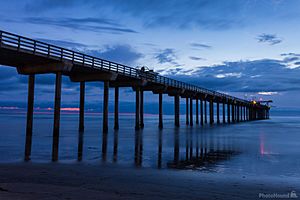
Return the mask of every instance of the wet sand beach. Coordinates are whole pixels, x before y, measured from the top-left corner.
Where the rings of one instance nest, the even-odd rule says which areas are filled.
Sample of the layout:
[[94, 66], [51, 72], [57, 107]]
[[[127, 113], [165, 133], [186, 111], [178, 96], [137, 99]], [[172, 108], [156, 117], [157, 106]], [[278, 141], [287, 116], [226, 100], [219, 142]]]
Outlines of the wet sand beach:
[[300, 188], [300, 184], [299, 179], [293, 178], [288, 180], [278, 177], [249, 177], [242, 175], [230, 174], [232, 175], [221, 176], [217, 174], [201, 173], [194, 171], [164, 170], [122, 168], [114, 166], [102, 164], [96, 165], [51, 163], [44, 164], [22, 163], [17, 163], [13, 164], [0, 164], [0, 200], [20, 199], [24, 200], [43, 199], [148, 199], [259, 199], [259, 193], [274, 193], [285, 194]]

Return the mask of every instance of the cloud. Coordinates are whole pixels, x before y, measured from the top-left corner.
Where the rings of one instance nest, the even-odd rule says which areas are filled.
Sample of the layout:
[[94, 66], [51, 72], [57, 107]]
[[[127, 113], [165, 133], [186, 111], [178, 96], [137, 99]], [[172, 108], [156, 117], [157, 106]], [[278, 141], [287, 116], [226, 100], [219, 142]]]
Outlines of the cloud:
[[278, 38], [275, 34], [267, 34], [263, 33], [263, 34], [258, 35], [257, 40], [260, 43], [266, 43], [270, 45], [274, 45], [278, 44], [282, 42], [282, 39]]
[[204, 58], [193, 56], [188, 57], [192, 60], [198, 61], [201, 60], [206, 60]]
[[287, 91], [300, 91], [300, 68], [288, 68], [288, 64], [281, 60], [267, 59], [260, 59], [262, 60], [226, 62], [220, 65], [199, 67], [191, 72], [191, 75], [187, 75], [183, 73], [174, 73], [174, 71], [165, 71], [172, 78], [179, 79], [183, 81], [188, 82], [210, 89], [229, 92], [251, 92], [255, 93], [262, 92], [274, 92], [271, 94]]
[[62, 10], [67, 8], [76, 10], [87, 9], [92, 13], [99, 12], [99, 8], [101, 8], [100, 16], [103, 13], [112, 13], [117, 16], [123, 16], [141, 19], [144, 26], [150, 28], [160, 26], [166, 26], [181, 29], [191, 28], [217, 30], [224, 30], [244, 26], [243, 20], [244, 12], [247, 7], [243, 2], [237, 1], [224, 1], [220, 0], [215, 1], [201, 0], [185, 0], [177, 1], [167, 0], [163, 1], [159, 0], [132, 0], [128, 1], [118, 0], [111, 1], [99, 0], [98, 1], [74, 0], [61, 1], [55, 0], [46, 0], [42, 2], [35, 0], [27, 4], [25, 8], [28, 12], [49, 12], [55, 9], [60, 9]]
[[23, 23], [27, 23], [41, 25], [51, 26], [55, 26], [63, 28], [68, 28], [73, 30], [90, 31], [100, 33], [122, 34], [127, 33], [138, 33], [138, 32], [132, 29], [124, 27], [124, 26], [112, 20], [103, 18], [89, 18], [91, 17], [83, 18], [61, 18], [33, 17], [29, 17], [21, 20], [8, 19], [4, 20], [8, 22]]
[[213, 47], [205, 44], [199, 43], [189, 43], [191, 44], [189, 45], [195, 49], [209, 49]]
[[258, 92], [259, 95], [263, 95], [268, 96], [280, 94], [277, 92], [265, 92], [261, 91], [263, 92]]
[[143, 57], [144, 55], [141, 53], [137, 52], [134, 48], [129, 45], [116, 45], [114, 46], [106, 46], [105, 49], [101, 50], [89, 50], [87, 49], [83, 52], [86, 53], [86, 54], [112, 61], [117, 62], [124, 64], [131, 65], [136, 64], [137, 60]]
[[47, 43], [62, 47], [66, 48], [75, 49], [81, 49], [88, 48], [89, 46], [84, 44], [71, 41], [65, 40], [53, 40], [40, 38], [36, 38], [36, 40]]
[[166, 49], [164, 49], [158, 52], [155, 56], [155, 59], [159, 62], [157, 63], [163, 64], [168, 63], [174, 65], [178, 65], [177, 61], [176, 63], [177, 57], [174, 49], [168, 48]]
[[300, 67], [300, 54], [294, 53], [282, 53], [284, 54], [280, 54], [283, 58], [282, 62], [286, 64], [288, 68], [296, 68]]

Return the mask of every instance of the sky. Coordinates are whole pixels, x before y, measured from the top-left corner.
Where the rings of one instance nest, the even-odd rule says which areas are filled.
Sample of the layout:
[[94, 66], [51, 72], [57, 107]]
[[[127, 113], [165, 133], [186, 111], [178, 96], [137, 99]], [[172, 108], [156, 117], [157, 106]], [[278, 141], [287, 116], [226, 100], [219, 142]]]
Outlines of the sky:
[[[272, 99], [276, 107], [283, 107], [300, 108], [300, 42], [299, 38], [300, 0], [179, 0], [112, 0], [108, 1], [98, 0], [19, 0], [1, 1], [0, 14], [0, 29], [68, 48], [134, 67], [141, 66], [147, 66], [163, 75], [211, 89], [248, 99]], [[27, 76], [18, 75], [14, 68], [0, 65], [0, 106], [26, 105], [27, 97]], [[46, 107], [52, 106], [54, 95], [54, 75], [38, 75], [35, 96], [37, 105]], [[64, 76], [63, 83], [63, 105], [70, 106], [78, 105], [79, 94], [79, 85], [71, 82]], [[102, 101], [102, 83], [87, 83], [87, 99], [91, 107], [95, 106]], [[122, 102], [135, 102], [131, 87], [121, 90]], [[148, 102], [157, 102], [157, 97], [149, 92], [145, 94]], [[165, 101], [172, 101], [170, 97], [165, 97]]]

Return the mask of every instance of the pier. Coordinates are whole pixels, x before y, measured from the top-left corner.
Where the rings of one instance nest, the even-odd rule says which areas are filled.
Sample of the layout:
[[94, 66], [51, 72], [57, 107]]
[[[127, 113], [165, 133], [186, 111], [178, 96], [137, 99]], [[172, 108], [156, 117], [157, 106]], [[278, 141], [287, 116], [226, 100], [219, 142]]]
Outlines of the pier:
[[[84, 132], [85, 86], [85, 82], [103, 82], [103, 134], [107, 134], [110, 128], [117, 130], [119, 129], [119, 88], [124, 87], [131, 87], [135, 93], [135, 124], [131, 125], [137, 130], [142, 129], [147, 124], [144, 124], [144, 91], [151, 91], [154, 95], [158, 95], [159, 102], [158, 117], [158, 128], [163, 129], [163, 99], [165, 94], [174, 98], [174, 126], [180, 127], [180, 100], [186, 101], [186, 125], [191, 126], [203, 126], [208, 123], [211, 125], [223, 123], [231, 124], [249, 121], [258, 120], [269, 119], [269, 113], [270, 107], [254, 101], [250, 101], [239, 98], [191, 84], [176, 80], [163, 76], [145, 72], [138, 69], [103, 59], [91, 56], [64, 48], [42, 42], [14, 34], [3, 31], [0, 31], [0, 65], [15, 67], [19, 74], [28, 75], [28, 98], [25, 153], [25, 160], [30, 160], [32, 139], [35, 79], [35, 75], [52, 73], [56, 75], [55, 88], [54, 111], [52, 152], [52, 161], [58, 160], [60, 121], [62, 76], [68, 76], [72, 82], [78, 82], [80, 86], [79, 113], [79, 124], [78, 128], [80, 132]], [[114, 99], [114, 127], [108, 127], [108, 120], [109, 88], [114, 88], [115, 92]], [[220, 106], [222, 106], [222, 121], [220, 117]], [[196, 114], [193, 113], [194, 110], [193, 105], [196, 109]]]

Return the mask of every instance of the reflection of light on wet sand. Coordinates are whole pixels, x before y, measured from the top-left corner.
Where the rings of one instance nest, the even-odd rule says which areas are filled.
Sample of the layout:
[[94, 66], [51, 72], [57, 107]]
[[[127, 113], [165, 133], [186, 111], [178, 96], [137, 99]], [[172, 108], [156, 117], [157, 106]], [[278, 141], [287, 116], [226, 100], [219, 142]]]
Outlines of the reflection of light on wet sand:
[[272, 153], [269, 151], [265, 150], [265, 139], [263, 135], [260, 135], [260, 154], [263, 155], [269, 155]]
[[11, 106], [13, 107], [0, 107], [1, 110], [16, 110], [20, 108], [17, 107]]
[[79, 111], [79, 108], [61, 108], [61, 111]]

